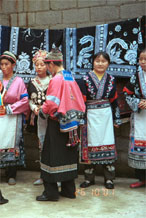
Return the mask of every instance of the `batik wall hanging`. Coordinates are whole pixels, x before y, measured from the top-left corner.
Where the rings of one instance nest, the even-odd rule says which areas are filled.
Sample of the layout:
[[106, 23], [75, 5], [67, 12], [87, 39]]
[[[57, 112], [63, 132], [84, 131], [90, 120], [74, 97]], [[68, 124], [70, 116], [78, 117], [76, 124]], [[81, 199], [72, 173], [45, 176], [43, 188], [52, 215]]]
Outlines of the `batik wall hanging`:
[[[44, 49], [50, 51], [53, 44], [60, 47], [60, 49], [63, 53], [64, 57], [64, 65], [66, 69], [71, 71], [77, 77], [81, 77], [85, 73], [92, 69], [92, 56], [99, 51], [105, 51], [109, 53], [111, 59], [111, 63], [108, 69], [109, 73], [115, 76], [122, 77], [130, 77], [131, 75], [136, 73], [137, 61], [137, 52], [140, 45], [143, 47], [144, 32], [145, 20], [145, 16], [142, 17], [108, 24], [99, 25], [91, 27], [77, 28], [68, 28], [60, 30], [38, 29], [25, 28], [14, 27], [0, 26], [0, 52], [1, 54], [6, 50], [13, 52], [18, 58], [17, 62], [16, 73], [23, 78], [25, 82], [28, 82], [30, 78], [35, 76], [35, 72], [34, 67], [32, 63], [32, 58], [35, 52], [39, 49]], [[141, 29], [143, 31], [141, 34]]]
[[78, 28], [79, 29], [73, 28], [66, 28], [64, 33], [65, 41], [65, 45], [66, 55], [65, 59], [66, 63], [66, 68], [74, 73], [78, 75], [84, 74], [85, 72], [89, 72], [92, 67], [92, 55], [100, 51], [106, 51], [110, 55], [111, 63], [108, 69], [108, 73], [109, 73], [115, 76], [125, 77], [129, 77], [136, 73], [137, 61], [137, 53], [139, 44], [142, 44], [142, 38], [140, 30], [140, 22], [141, 18], [134, 18], [136, 19], [131, 19], [124, 21], [109, 24], [97, 25], [96, 27]]
[[32, 61], [34, 54], [37, 50], [41, 49], [49, 51], [52, 47], [53, 43], [57, 43], [59, 42], [61, 48], [62, 46], [61, 41], [63, 37], [63, 30], [52, 30], [44, 29], [46, 30], [38, 29], [40, 30], [35, 29], [31, 29], [29, 28], [25, 29], [17, 27], [11, 27], [1, 26], [0, 31], [0, 52], [2, 53], [7, 50], [11, 51], [13, 53], [18, 57], [17, 60], [15, 71], [17, 75], [22, 77], [26, 83], [31, 79], [29, 78], [35, 77], [36, 73]]

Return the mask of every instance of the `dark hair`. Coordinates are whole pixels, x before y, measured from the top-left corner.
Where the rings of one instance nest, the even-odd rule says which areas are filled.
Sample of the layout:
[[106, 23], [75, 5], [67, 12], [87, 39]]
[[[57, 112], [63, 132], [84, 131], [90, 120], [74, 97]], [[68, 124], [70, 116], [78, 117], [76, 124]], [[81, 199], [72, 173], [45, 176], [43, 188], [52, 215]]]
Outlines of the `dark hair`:
[[110, 65], [110, 55], [109, 57], [108, 53], [102, 51], [100, 52], [99, 52], [93, 55], [93, 57], [92, 66], [94, 63], [94, 61], [97, 57], [102, 56], [107, 60]]
[[15, 62], [10, 58], [5, 56], [1, 56], [3, 57], [0, 57], [0, 63], [1, 61], [1, 60], [5, 59], [9, 61], [10, 62], [12, 63], [10, 64], [15, 64]]
[[143, 49], [139, 51], [139, 55], [142, 53], [146, 52], [146, 48]]
[[[63, 65], [63, 61], [50, 61], [54, 63], [54, 65], [58, 66], [59, 67]], [[50, 62], [45, 62], [46, 64], [50, 64]]]
[[139, 59], [141, 53], [142, 53], [146, 52], [146, 48], [141, 48], [137, 50], [137, 58]]

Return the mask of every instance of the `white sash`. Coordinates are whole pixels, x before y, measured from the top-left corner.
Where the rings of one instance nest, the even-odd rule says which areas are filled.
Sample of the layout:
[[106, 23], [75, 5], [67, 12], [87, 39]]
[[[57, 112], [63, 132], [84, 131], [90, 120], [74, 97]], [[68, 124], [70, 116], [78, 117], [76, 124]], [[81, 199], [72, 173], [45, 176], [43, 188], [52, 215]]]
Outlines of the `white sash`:
[[114, 135], [113, 121], [111, 107], [105, 107], [107, 108], [89, 109], [87, 111], [87, 127], [88, 145], [89, 147], [93, 147], [105, 145], [110, 145], [115, 144]]
[[142, 140], [146, 141], [146, 110], [141, 110], [140, 113], [134, 113], [134, 136], [136, 140]]
[[13, 148], [15, 147], [16, 135], [17, 118], [17, 115], [7, 115], [7, 114], [3, 116], [0, 116], [0, 149], [4, 149]]

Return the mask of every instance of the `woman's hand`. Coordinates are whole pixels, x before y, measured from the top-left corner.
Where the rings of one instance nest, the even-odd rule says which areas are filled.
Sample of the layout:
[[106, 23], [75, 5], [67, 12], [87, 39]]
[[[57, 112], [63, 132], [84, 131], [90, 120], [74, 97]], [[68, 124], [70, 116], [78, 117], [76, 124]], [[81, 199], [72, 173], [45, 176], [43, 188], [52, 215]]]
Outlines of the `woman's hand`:
[[114, 127], [119, 128], [119, 125], [118, 124], [114, 124]]
[[142, 109], [146, 109], [146, 99], [141, 99], [140, 103], [138, 105], [139, 108]]
[[37, 117], [38, 116], [39, 110], [41, 108], [37, 107], [34, 109], [34, 113]]

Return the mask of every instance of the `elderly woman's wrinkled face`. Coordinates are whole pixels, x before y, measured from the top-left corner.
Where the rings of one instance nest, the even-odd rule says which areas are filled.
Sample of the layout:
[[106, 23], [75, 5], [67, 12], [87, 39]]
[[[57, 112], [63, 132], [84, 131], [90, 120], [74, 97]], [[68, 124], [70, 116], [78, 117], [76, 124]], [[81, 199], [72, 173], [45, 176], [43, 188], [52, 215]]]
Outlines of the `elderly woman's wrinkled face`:
[[139, 57], [139, 64], [143, 70], [144, 71], [146, 72], [146, 51], [144, 52], [142, 52]]

